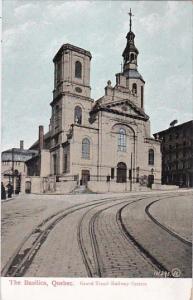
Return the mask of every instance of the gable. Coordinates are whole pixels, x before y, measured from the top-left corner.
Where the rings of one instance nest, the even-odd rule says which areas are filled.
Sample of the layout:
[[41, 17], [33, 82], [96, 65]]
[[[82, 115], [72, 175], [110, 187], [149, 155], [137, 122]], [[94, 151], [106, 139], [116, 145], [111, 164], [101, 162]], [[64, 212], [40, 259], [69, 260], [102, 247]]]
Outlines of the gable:
[[130, 105], [126, 103], [124, 103], [120, 104], [108, 105], [107, 106], [106, 105], [107, 109], [113, 110], [114, 112], [121, 113], [126, 113], [132, 115], [137, 116], [138, 114]]
[[107, 104], [96, 103], [96, 104], [91, 112], [91, 114], [95, 113], [102, 110], [107, 112], [112, 113], [119, 115], [122, 115], [139, 119], [148, 120], [149, 118], [149, 116], [145, 114], [143, 110], [135, 105], [134, 103], [127, 99], [125, 100], [124, 100], [106, 103]]

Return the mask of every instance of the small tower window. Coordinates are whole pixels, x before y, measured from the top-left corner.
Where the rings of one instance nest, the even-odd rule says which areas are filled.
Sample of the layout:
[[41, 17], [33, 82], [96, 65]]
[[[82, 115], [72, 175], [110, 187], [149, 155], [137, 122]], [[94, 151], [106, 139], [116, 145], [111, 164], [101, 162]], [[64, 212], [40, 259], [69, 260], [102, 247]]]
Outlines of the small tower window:
[[118, 151], [121, 151], [126, 152], [126, 133], [125, 129], [121, 128], [119, 131], [118, 142]]
[[149, 149], [149, 154], [148, 161], [149, 165], [154, 165], [154, 150], [153, 149]]
[[130, 56], [130, 61], [132, 62], [134, 59], [134, 54], [132, 52]]
[[78, 78], [82, 78], [82, 64], [78, 61], [76, 61], [75, 66], [75, 77]]
[[132, 93], [136, 95], [137, 93], [137, 84], [135, 83], [133, 83], [132, 88]]
[[82, 158], [85, 159], [90, 159], [90, 142], [88, 138], [84, 138], [82, 141]]
[[80, 106], [76, 106], [74, 112], [74, 120], [75, 124], [77, 124], [81, 125], [82, 123], [82, 110]]
[[144, 104], [144, 90], [142, 85], [141, 87], [141, 108], [143, 108]]

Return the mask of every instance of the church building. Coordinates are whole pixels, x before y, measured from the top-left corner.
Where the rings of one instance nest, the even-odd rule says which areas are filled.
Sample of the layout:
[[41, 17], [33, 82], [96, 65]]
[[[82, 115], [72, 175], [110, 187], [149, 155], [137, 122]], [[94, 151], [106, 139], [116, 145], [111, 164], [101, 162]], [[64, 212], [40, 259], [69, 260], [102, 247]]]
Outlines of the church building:
[[116, 74], [116, 84], [112, 86], [111, 81], [107, 81], [104, 94], [101, 98], [95, 101], [91, 98], [90, 69], [92, 56], [90, 52], [70, 44], [64, 44], [56, 54], [53, 60], [55, 66], [53, 99], [51, 104], [52, 111], [48, 133], [44, 134], [42, 125], [39, 129], [39, 140], [31, 146], [29, 150], [39, 150], [37, 154], [27, 161], [28, 174], [24, 180], [29, 192], [71, 192], [81, 186], [85, 186], [93, 192], [122, 191], [139, 190], [143, 188], [151, 187], [161, 183], [161, 164], [160, 141], [151, 136], [149, 116], [145, 113], [144, 106], [145, 82], [138, 70], [138, 58], [139, 52], [135, 45], [135, 35], [132, 30], [131, 15], [130, 11], [130, 29], [126, 37], [126, 46], [122, 54], [123, 58], [123, 70]]

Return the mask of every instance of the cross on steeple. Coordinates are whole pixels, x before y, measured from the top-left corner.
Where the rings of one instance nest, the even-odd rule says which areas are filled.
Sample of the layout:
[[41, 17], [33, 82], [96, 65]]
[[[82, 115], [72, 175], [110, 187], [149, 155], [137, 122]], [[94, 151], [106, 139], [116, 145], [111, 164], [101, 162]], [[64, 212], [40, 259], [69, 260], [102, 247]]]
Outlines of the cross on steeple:
[[130, 9], [130, 12], [128, 13], [130, 17], [130, 32], [131, 32], [132, 23], [132, 19], [131, 18], [134, 16], [131, 11], [131, 7]]

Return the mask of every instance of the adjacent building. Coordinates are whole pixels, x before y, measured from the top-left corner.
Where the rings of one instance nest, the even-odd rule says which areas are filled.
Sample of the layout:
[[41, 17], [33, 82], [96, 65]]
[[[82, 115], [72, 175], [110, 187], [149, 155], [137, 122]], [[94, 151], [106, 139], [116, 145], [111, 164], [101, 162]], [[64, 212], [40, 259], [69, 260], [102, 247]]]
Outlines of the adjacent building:
[[184, 187], [193, 187], [193, 120], [176, 126], [172, 126], [167, 129], [157, 133], [155, 136], [160, 138], [162, 142], [161, 146], [162, 158], [162, 184], [173, 185]]
[[21, 183], [22, 177], [25, 177], [27, 173], [26, 161], [36, 155], [37, 151], [24, 149], [24, 145], [23, 141], [20, 141], [20, 148], [13, 148], [2, 152], [1, 161], [1, 180], [3, 183], [5, 187], [6, 187], [9, 182], [13, 185], [14, 191], [16, 191], [16, 193], [19, 193], [21, 188]]

